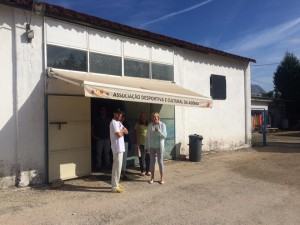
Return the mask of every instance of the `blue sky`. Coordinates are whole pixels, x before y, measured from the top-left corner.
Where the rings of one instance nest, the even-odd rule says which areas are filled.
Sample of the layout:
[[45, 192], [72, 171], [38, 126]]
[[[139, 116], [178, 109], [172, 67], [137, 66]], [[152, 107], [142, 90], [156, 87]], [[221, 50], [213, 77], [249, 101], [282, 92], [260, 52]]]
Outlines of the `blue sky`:
[[183, 0], [83, 0], [79, 1], [71, 0], [45, 0], [45, 2], [71, 9], [84, 13], [127, 25], [191, 42], [197, 44], [217, 49], [242, 56], [252, 58], [256, 60], [257, 64], [252, 64], [251, 69], [252, 84], [258, 84], [266, 91], [273, 91], [273, 75], [278, 65], [281, 61], [286, 51], [293, 52], [300, 60], [300, 0]]

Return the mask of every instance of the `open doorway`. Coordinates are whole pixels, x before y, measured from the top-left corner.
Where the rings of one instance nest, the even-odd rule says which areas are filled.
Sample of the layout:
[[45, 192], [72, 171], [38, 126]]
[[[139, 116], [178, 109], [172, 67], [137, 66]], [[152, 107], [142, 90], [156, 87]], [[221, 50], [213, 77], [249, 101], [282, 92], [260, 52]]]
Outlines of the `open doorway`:
[[[167, 127], [168, 136], [165, 142], [165, 152], [164, 159], [170, 159], [174, 158], [175, 134], [175, 107], [171, 105], [165, 105], [145, 103], [122, 101], [113, 100], [97, 98], [91, 98], [91, 124], [93, 125], [95, 120], [99, 114], [101, 107], [105, 107], [107, 110], [107, 115], [111, 121], [113, 117], [113, 113], [114, 109], [119, 108], [126, 113], [126, 120], [128, 125], [129, 135], [130, 140], [129, 144], [127, 160], [127, 166], [134, 166], [139, 164], [139, 160], [135, 153], [135, 147], [134, 130], [135, 126], [138, 121], [141, 112], [146, 112], [149, 121], [151, 121], [151, 112], [159, 112], [161, 121], [165, 123]], [[92, 137], [92, 152], [91, 157], [92, 167], [92, 171], [96, 171], [96, 142]], [[111, 157], [112, 160], [112, 154]]]
[[[124, 110], [124, 103], [121, 101], [107, 99], [97, 98], [92, 98], [91, 101], [91, 118], [92, 130], [93, 128], [96, 120], [100, 115], [100, 111], [102, 107], [105, 107], [107, 111], [107, 117], [110, 121], [113, 117], [113, 111], [117, 108], [121, 108], [119, 109]], [[96, 140], [92, 137], [91, 138], [92, 147], [91, 150], [91, 155], [92, 171], [96, 171], [97, 169], [97, 160], [96, 144], [97, 144]], [[111, 160], [110, 164], [112, 164], [112, 154], [110, 150], [110, 160]], [[104, 157], [102, 157], [102, 161], [104, 161]], [[108, 135], [109, 137], [109, 132]]]

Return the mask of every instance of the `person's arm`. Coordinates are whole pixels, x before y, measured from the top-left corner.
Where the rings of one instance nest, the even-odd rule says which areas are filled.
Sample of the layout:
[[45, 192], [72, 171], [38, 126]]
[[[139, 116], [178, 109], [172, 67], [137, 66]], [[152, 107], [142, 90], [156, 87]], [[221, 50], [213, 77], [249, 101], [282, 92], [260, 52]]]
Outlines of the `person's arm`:
[[122, 132], [124, 136], [124, 134], [127, 135], [129, 133], [126, 127], [123, 127]]
[[115, 133], [119, 138], [125, 135], [126, 134], [128, 134], [128, 130], [122, 125], [122, 129], [119, 131], [118, 131]]
[[151, 127], [151, 123], [149, 123], [147, 129], [146, 137], [145, 150], [149, 150], [150, 148], [150, 137]]
[[165, 139], [167, 137], [167, 133], [166, 126], [164, 123], [160, 123], [161, 127], [160, 125], [161, 129], [158, 130], [159, 134], [162, 139]]
[[[121, 123], [122, 124], [122, 130], [121, 130], [123, 134], [123, 135], [127, 135], [129, 132], [128, 132], [128, 129]], [[127, 123], [126, 124], [127, 124]], [[127, 125], [126, 126], [127, 126]]]

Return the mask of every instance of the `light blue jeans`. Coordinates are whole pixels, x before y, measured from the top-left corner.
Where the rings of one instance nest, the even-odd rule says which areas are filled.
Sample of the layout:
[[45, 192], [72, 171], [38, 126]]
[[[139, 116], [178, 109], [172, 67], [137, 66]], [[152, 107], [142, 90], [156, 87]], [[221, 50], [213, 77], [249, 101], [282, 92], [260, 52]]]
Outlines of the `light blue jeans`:
[[155, 170], [156, 157], [157, 155], [158, 166], [159, 164], [159, 169], [160, 173], [163, 173], [164, 171], [163, 157], [164, 151], [163, 151], [159, 148], [150, 148], [150, 172], [153, 174]]

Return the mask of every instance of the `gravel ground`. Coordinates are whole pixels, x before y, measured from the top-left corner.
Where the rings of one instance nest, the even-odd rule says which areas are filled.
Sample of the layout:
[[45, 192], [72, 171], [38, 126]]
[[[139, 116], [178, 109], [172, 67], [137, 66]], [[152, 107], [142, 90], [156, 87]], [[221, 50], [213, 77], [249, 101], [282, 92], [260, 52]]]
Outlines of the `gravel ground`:
[[125, 187], [126, 193], [119, 194], [110, 192], [110, 173], [96, 173], [88, 177], [66, 181], [64, 186], [54, 190], [48, 185], [30, 188], [16, 188], [0, 190], [0, 224], [8, 225], [13, 224], [131, 224], [221, 224], [239, 225], [241, 224], [300, 225], [300, 132], [286, 132], [268, 135], [268, 146], [237, 151], [232, 151], [203, 154], [201, 162], [177, 161], [170, 161], [165, 163], [166, 171], [166, 182], [163, 186], [156, 182], [151, 185], [147, 183], [148, 177], [140, 177], [136, 168], [130, 169], [132, 181], [121, 182]]

